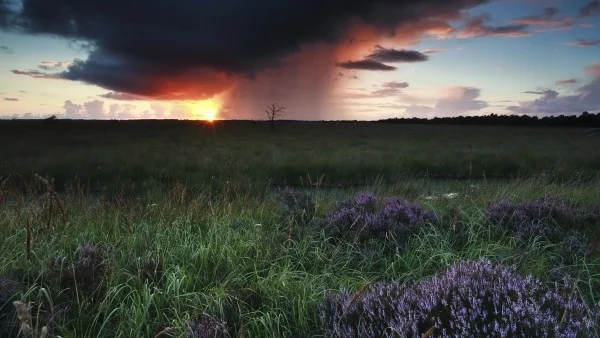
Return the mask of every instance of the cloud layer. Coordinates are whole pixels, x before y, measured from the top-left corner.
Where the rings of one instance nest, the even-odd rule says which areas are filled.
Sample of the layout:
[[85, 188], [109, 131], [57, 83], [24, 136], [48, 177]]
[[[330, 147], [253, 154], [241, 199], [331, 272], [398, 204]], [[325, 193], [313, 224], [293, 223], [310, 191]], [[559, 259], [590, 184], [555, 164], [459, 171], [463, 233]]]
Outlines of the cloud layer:
[[[600, 61], [592, 64], [584, 69], [585, 73], [592, 78], [590, 82], [576, 89], [573, 94], [565, 95], [561, 95], [558, 91], [550, 89], [539, 91], [528, 91], [527, 93], [540, 96], [532, 101], [522, 102], [518, 105], [506, 107], [510, 112], [521, 114], [565, 114], [580, 113], [584, 111], [591, 111], [600, 109]], [[571, 79], [566, 82], [572, 84], [577, 83]]]
[[404, 112], [404, 116], [411, 117], [431, 118], [437, 116], [449, 116], [468, 115], [474, 113], [479, 113], [480, 110], [489, 106], [487, 102], [479, 99], [481, 92], [480, 88], [460, 86], [447, 88], [442, 98], [438, 99], [434, 106], [415, 104], [408, 106]]
[[[230, 88], [237, 76], [252, 76], [266, 69], [276, 69], [283, 66], [282, 60], [302, 49], [304, 45], [316, 43], [339, 43], [353, 39], [348, 34], [357, 22], [383, 33], [425, 22], [444, 22], [444, 18], [457, 18], [461, 10], [481, 4], [486, 0], [426, 0], [422, 1], [394, 0], [292, 0], [281, 1], [261, 0], [250, 1], [242, 0], [202, 1], [182, 0], [175, 5], [163, 0], [149, 0], [142, 2], [135, 0], [23, 0], [22, 10], [11, 0], [0, 2], [0, 26], [6, 29], [34, 34], [52, 35], [87, 43], [92, 50], [87, 60], [76, 60], [66, 71], [57, 73], [55, 77], [94, 84], [113, 91], [165, 99], [206, 98]], [[27, 72], [29, 76], [44, 77], [34, 72]]]

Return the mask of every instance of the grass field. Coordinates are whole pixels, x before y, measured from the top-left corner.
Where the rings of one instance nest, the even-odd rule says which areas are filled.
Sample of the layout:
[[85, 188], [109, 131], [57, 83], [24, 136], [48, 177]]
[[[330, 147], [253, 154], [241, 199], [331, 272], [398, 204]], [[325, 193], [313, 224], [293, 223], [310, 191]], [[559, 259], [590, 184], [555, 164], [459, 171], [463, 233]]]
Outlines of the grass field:
[[[600, 299], [600, 254], [594, 254], [594, 237], [600, 227], [600, 134], [584, 128], [393, 125], [369, 123], [280, 123], [273, 134], [262, 122], [220, 122], [213, 125], [199, 122], [100, 122], [60, 121], [54, 125], [38, 121], [0, 121], [0, 232], [0, 337], [16, 337], [27, 316], [18, 320], [12, 301], [29, 302], [32, 332], [37, 338], [46, 325], [51, 337], [308, 337], [349, 336], [331, 330], [325, 299], [345, 288], [353, 296], [342, 306], [343, 314], [333, 325], [363, 320], [355, 305], [372, 286], [393, 281], [413, 285], [442, 273], [456, 262], [486, 259], [501, 266], [514, 267], [519, 275], [533, 275], [545, 288], [560, 284], [569, 275], [569, 300], [577, 298], [594, 323], [590, 329], [573, 337], [598, 336], [596, 313]], [[365, 213], [349, 224], [332, 222], [332, 213], [342, 207], [337, 202], [354, 198], [363, 191], [380, 196], [397, 196], [419, 205], [432, 215], [409, 228], [395, 218], [393, 231], [369, 231], [371, 222], [356, 230], [361, 218], [375, 214], [359, 206], [352, 210]], [[512, 200], [528, 222], [491, 219], [492, 207], [502, 200]], [[442, 337], [441, 328], [434, 322], [418, 335]], [[543, 195], [555, 198], [549, 207], [535, 204]], [[374, 336], [411, 336], [393, 330]], [[570, 321], [567, 310], [561, 310], [561, 325]]]

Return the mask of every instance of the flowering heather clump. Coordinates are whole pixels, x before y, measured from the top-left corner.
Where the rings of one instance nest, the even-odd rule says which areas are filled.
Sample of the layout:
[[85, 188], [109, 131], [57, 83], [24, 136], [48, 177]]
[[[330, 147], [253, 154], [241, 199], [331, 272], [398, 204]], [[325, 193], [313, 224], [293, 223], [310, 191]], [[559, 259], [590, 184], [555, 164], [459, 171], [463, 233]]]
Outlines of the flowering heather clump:
[[224, 321], [216, 319], [212, 317], [207, 316], [203, 316], [202, 318], [190, 324], [187, 337], [190, 338], [224, 338], [228, 337], [228, 330], [227, 323]]
[[330, 337], [528, 337], [593, 337], [595, 324], [599, 317], [598, 304], [591, 312], [565, 278], [563, 287], [550, 288], [530, 276], [522, 277], [512, 269], [483, 260], [457, 263], [443, 274], [413, 285], [405, 285], [395, 282], [373, 284], [354, 294], [342, 289], [341, 294], [327, 294], [320, 309], [320, 316], [324, 326], [325, 336]]
[[12, 280], [0, 277], [0, 308], [4, 309], [4, 305], [8, 304], [9, 302], [19, 290], [18, 283]]
[[100, 247], [92, 243], [88, 243], [82, 246], [79, 246], [74, 256], [72, 266], [69, 266], [64, 258], [58, 257], [50, 262], [50, 271], [56, 279], [61, 289], [68, 289], [71, 293], [76, 290], [93, 301], [100, 300], [106, 289], [105, 278], [111, 274], [112, 270], [105, 262], [104, 254]]
[[14, 319], [16, 318], [15, 309], [12, 303], [15, 300], [14, 297], [19, 290], [19, 285], [14, 281], [0, 277], [0, 337], [16, 337], [20, 327]]
[[279, 190], [278, 199], [281, 201], [285, 208], [286, 216], [296, 221], [304, 222], [305, 223], [309, 221], [314, 217], [316, 208], [315, 203], [311, 196], [306, 193], [300, 192], [291, 188], [287, 187]]
[[74, 277], [78, 287], [84, 294], [91, 296], [99, 292], [105, 287], [104, 282], [104, 278], [111, 273], [111, 269], [106, 265], [103, 251], [99, 247], [91, 243], [79, 247], [75, 254], [73, 263]]
[[393, 233], [399, 237], [405, 236], [416, 231], [421, 224], [434, 218], [433, 213], [425, 210], [421, 205], [410, 202], [398, 197], [388, 197], [380, 198], [371, 193], [361, 193], [356, 196], [354, 200], [349, 200], [339, 203], [337, 209], [328, 213], [327, 222], [331, 228], [333, 237], [342, 237], [349, 233], [356, 235], [360, 238], [364, 239], [388, 233]]
[[514, 235], [518, 238], [527, 240], [537, 236], [543, 236], [547, 238], [556, 238], [560, 232], [560, 227], [574, 224], [575, 214], [565, 203], [562, 199], [547, 195], [541, 197], [536, 200], [518, 204], [504, 200], [495, 204], [491, 204], [486, 210], [486, 216], [491, 222], [500, 226]]

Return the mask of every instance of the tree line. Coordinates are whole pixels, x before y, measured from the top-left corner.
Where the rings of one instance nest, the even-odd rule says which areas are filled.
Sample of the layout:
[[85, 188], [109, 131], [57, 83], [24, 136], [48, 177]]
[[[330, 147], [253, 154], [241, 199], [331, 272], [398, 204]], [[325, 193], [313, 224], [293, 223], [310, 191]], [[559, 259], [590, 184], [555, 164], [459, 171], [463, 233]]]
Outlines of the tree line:
[[600, 127], [600, 112], [595, 114], [587, 112], [577, 115], [569, 115], [547, 116], [542, 117], [526, 115], [503, 115], [493, 114], [481, 116], [436, 117], [431, 119], [417, 118], [393, 118], [377, 121], [377, 123], [404, 124], [434, 124], [457, 125], [497, 125], [520, 126], [552, 126], [585, 127]]

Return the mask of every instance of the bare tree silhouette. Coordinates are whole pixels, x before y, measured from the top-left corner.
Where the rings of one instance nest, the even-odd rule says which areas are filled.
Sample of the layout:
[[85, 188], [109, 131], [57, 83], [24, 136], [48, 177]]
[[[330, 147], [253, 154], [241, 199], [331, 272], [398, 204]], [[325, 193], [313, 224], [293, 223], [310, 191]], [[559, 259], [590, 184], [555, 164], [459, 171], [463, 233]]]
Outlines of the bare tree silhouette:
[[269, 121], [270, 125], [271, 132], [274, 132], [275, 128], [275, 121], [284, 114], [285, 108], [285, 107], [276, 103], [274, 103], [266, 107], [265, 112], [267, 116], [267, 120]]

